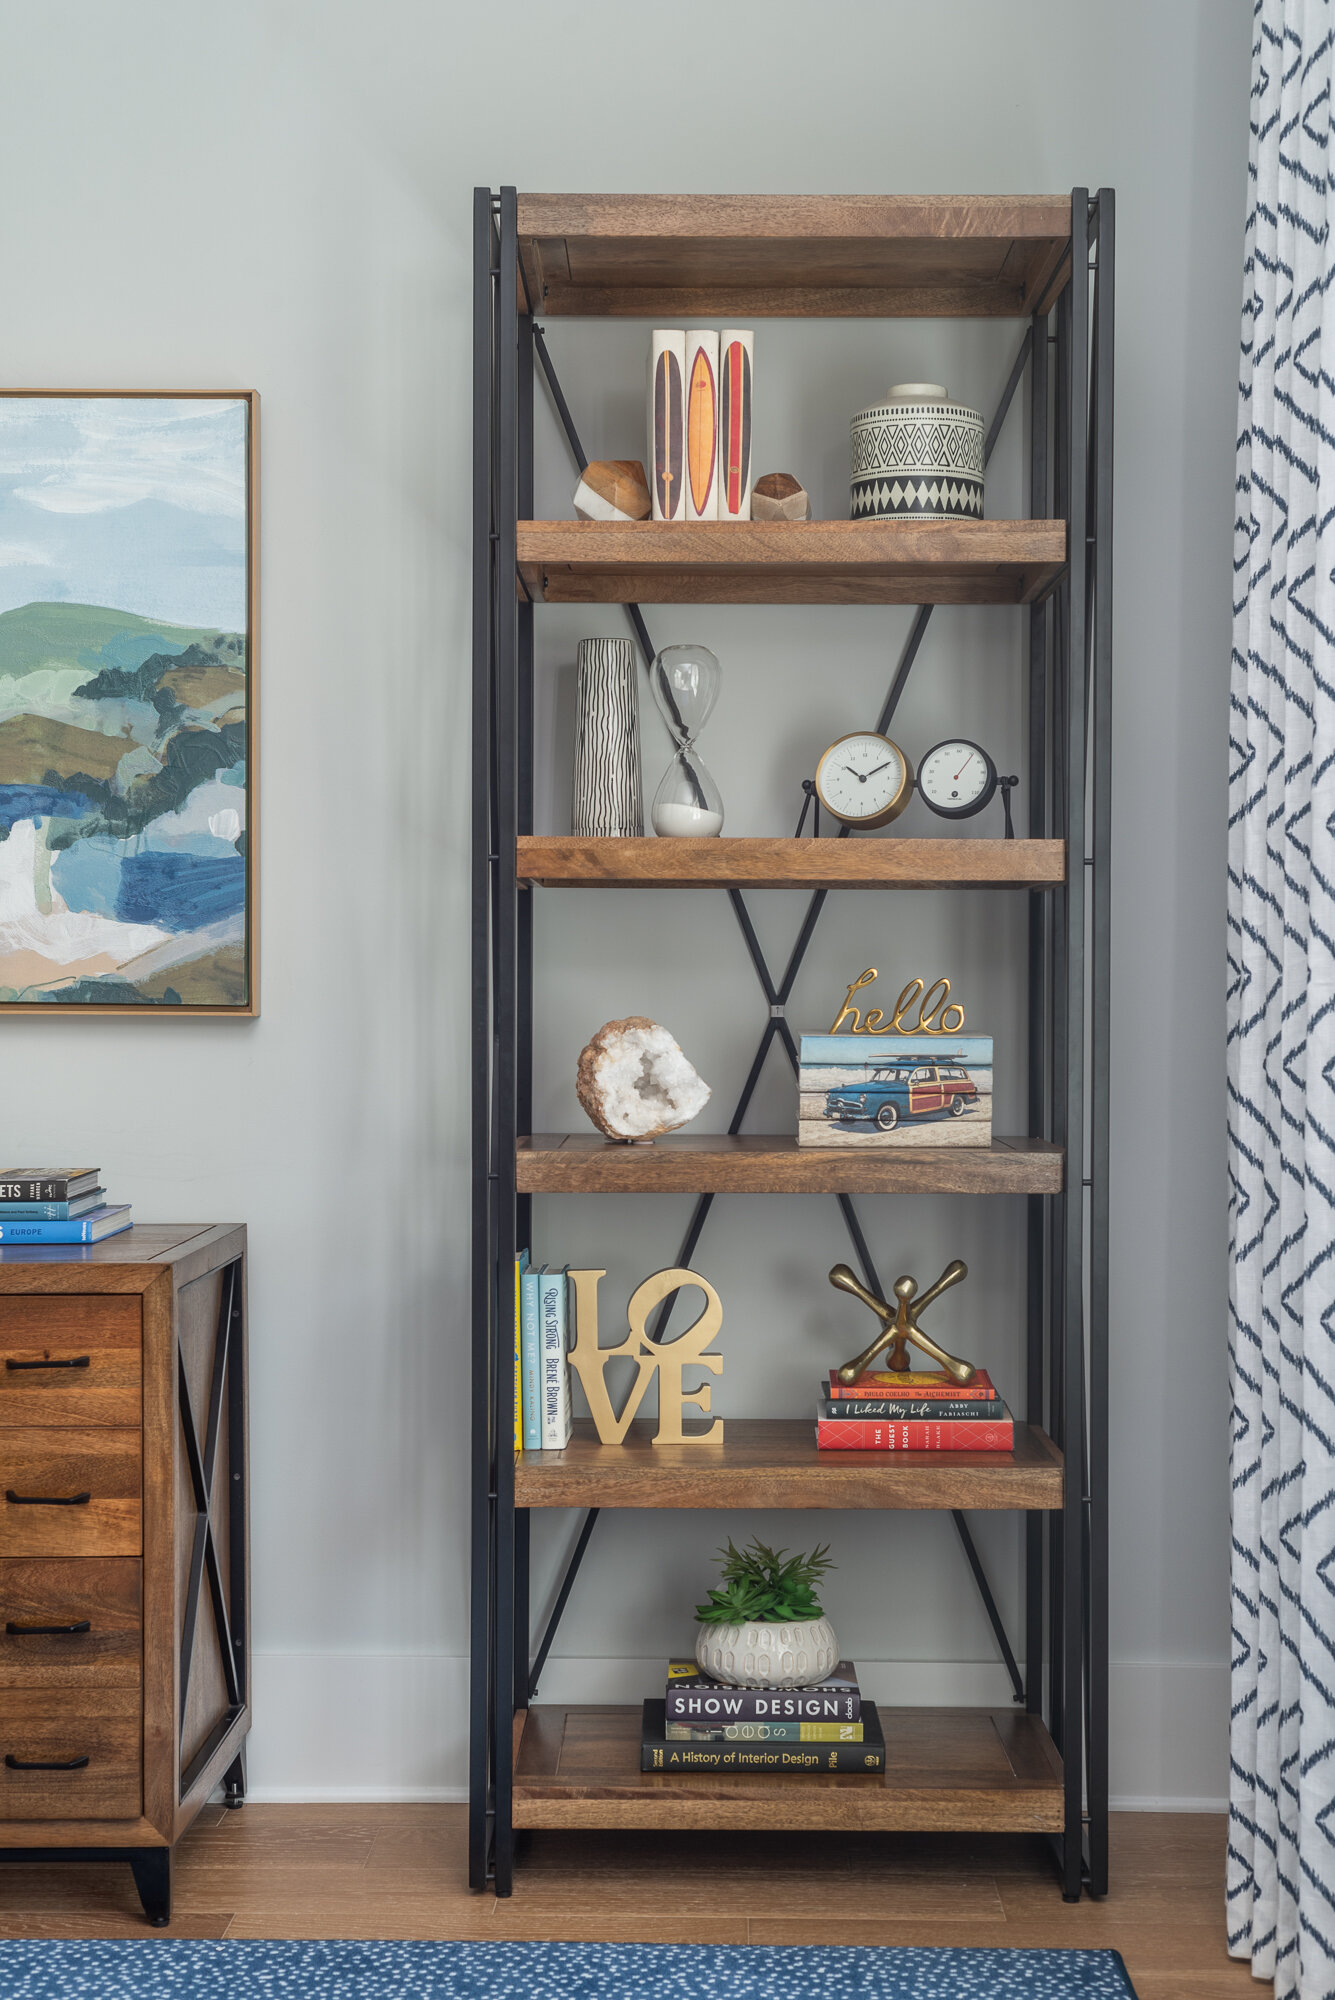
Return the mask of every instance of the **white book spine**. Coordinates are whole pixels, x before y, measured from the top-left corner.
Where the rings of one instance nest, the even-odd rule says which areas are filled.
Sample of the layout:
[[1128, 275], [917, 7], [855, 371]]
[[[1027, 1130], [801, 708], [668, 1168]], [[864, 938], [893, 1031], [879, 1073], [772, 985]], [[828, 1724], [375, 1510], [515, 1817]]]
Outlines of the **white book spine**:
[[720, 388], [718, 518], [722, 520], [750, 520], [754, 460], [752, 417], [752, 402], [754, 331], [725, 328], [720, 337]]
[[566, 1344], [566, 1280], [564, 1272], [543, 1274], [541, 1297], [542, 1388], [542, 1449], [564, 1449], [569, 1442], [571, 1431], [570, 1383]]
[[716, 520], [719, 516], [718, 491], [719, 447], [719, 337], [716, 329], [688, 329], [685, 336], [685, 520], [690, 521]]
[[679, 521], [685, 518], [684, 466], [685, 358], [686, 336], [683, 329], [654, 329], [651, 338], [648, 396], [648, 453], [653, 521]]

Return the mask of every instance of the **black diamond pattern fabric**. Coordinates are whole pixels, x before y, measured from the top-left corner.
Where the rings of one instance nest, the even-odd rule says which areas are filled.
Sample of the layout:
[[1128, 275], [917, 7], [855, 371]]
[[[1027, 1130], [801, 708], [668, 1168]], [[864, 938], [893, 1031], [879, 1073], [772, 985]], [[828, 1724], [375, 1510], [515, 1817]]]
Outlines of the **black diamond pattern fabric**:
[[1275, 1985], [1276, 2000], [1324, 2000], [1335, 1991], [1335, 582], [1335, 326], [1332, 322], [1332, 0], [1258, 0], [1255, 22], [1239, 416], [1230, 746], [1227, 1035], [1230, 1306], [1232, 1609], [1231, 1760], [1227, 1911], [1230, 1950]]

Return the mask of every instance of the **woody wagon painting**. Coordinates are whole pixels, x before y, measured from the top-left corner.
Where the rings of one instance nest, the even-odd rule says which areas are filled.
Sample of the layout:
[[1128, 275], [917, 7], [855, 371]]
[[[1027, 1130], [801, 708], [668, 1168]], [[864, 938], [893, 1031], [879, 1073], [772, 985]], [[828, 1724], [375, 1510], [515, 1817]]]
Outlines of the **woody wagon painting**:
[[199, 1012], [250, 1015], [256, 1012], [252, 792], [255, 396], [0, 393], [0, 1010]]
[[991, 1144], [993, 1038], [944, 1034], [860, 1035], [805, 1035], [801, 1036], [799, 1083], [799, 1144], [822, 1146], [986, 1146]]

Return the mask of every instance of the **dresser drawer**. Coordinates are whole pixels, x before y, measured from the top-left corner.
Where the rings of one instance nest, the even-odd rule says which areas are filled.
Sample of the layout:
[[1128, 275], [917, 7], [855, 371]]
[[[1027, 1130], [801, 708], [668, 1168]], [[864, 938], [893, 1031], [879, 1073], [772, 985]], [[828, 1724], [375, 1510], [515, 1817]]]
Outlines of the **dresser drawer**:
[[[103, 1557], [70, 1559], [0, 1559], [0, 1688], [138, 1688], [141, 1680], [141, 1564], [136, 1558]], [[4, 1713], [5, 1697], [0, 1697], [0, 1716]]]
[[0, 1556], [140, 1555], [141, 1551], [141, 1434], [137, 1429], [0, 1428]]
[[0, 1425], [137, 1425], [141, 1419], [141, 1326], [139, 1298], [0, 1295]]
[[[51, 1819], [131, 1819], [141, 1811], [141, 1705], [138, 1690], [107, 1689], [98, 1691], [9, 1689], [0, 1703], [0, 1822]], [[15, 1768], [60, 1765], [72, 1768]]]

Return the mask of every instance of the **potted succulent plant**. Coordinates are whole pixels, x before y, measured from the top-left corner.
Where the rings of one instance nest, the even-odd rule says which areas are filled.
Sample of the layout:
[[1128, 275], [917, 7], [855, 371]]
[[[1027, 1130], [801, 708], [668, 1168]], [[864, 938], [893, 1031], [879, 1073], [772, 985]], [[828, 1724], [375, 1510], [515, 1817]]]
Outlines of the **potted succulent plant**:
[[834, 1566], [824, 1544], [805, 1555], [774, 1551], [755, 1539], [740, 1552], [729, 1538], [726, 1550], [719, 1551], [723, 1587], [709, 1590], [707, 1602], [697, 1606], [696, 1660], [703, 1670], [724, 1684], [785, 1688], [808, 1686], [820, 1681], [834, 1669], [839, 1657], [838, 1640], [814, 1593], [824, 1573]]

